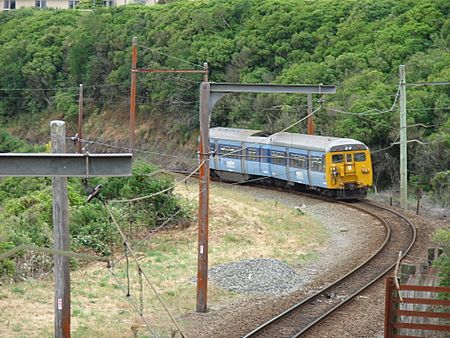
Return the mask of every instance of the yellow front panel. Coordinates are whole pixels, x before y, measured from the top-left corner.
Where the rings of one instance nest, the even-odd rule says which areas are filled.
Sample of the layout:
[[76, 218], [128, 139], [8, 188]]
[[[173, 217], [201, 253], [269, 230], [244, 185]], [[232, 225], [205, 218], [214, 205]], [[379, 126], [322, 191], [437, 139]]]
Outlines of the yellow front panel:
[[[330, 152], [325, 155], [326, 161], [326, 175], [327, 187], [330, 189], [343, 189], [346, 183], [355, 183], [358, 188], [369, 187], [373, 185], [373, 178], [371, 158], [369, 150], [359, 150], [355, 151]], [[332, 163], [332, 155], [342, 154], [343, 159], [341, 163]], [[354, 154], [365, 153], [365, 161], [354, 161]], [[348, 157], [352, 159], [352, 160], [347, 161], [347, 154], [353, 155]]]

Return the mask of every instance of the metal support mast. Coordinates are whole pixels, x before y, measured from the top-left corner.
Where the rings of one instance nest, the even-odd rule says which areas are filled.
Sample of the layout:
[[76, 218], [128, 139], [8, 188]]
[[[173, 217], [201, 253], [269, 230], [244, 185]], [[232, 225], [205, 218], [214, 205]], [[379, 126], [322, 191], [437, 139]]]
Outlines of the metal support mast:
[[277, 93], [310, 94], [314, 93], [319, 94], [333, 94], [337, 91], [335, 85], [291, 85], [269, 84], [253, 84], [219, 83], [203, 82], [200, 86], [200, 110], [199, 114], [200, 124], [200, 135], [199, 158], [201, 164], [199, 172], [199, 206], [198, 229], [198, 259], [197, 282], [197, 295], [196, 312], [207, 312], [208, 259], [208, 239], [209, 217], [209, 204], [210, 154], [209, 133], [210, 123], [210, 114], [218, 101], [226, 95], [236, 93]]
[[400, 93], [399, 97], [400, 113], [400, 205], [402, 209], [407, 209], [407, 136], [406, 113], [406, 90], [405, 69], [405, 65], [400, 65], [399, 69], [400, 83]]

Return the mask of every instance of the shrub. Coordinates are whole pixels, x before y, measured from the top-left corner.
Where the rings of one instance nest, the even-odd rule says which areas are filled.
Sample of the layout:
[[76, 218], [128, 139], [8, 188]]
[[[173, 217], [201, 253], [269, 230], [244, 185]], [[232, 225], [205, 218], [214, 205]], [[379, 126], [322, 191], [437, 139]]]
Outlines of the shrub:
[[[13, 275], [15, 271], [14, 261], [11, 259], [0, 260], [0, 280], [6, 278], [4, 277], [9, 277]], [[13, 248], [15, 245], [11, 242], [0, 242], [0, 254], [1, 254]]]

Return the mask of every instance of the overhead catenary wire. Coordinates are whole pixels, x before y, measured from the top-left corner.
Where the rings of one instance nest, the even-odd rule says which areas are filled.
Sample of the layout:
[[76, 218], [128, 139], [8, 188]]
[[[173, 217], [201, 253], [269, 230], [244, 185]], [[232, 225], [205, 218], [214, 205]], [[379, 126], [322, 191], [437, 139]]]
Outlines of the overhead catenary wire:
[[400, 95], [400, 86], [399, 84], [397, 92], [395, 95], [394, 101], [390, 109], [379, 111], [381, 110], [376, 109], [372, 109], [364, 112], [358, 113], [348, 112], [341, 110], [329, 107], [325, 109], [340, 113], [350, 115], [355, 115], [359, 116], [366, 115], [380, 115], [393, 111], [396, 105], [398, 99]]
[[[157, 152], [143, 149], [136, 148], [130, 149], [130, 147], [121, 146], [113, 145], [111, 144], [98, 141], [83, 139], [76, 139], [81, 142], [89, 145], [90, 144], [96, 145], [103, 146], [115, 149], [119, 149], [128, 151], [132, 150], [136, 152], [140, 152], [155, 155], [172, 158], [185, 160], [192, 161], [197, 161], [197, 159], [183, 156], [176, 155]], [[70, 139], [73, 140], [73, 138]]]
[[[30, 88], [25, 87], [19, 88], [0, 88], [0, 91], [8, 92], [27, 91], [33, 92], [52, 91], [74, 91], [75, 95], [78, 91], [80, 86], [70, 86], [68, 87], [56, 87], [36, 88], [28, 87]], [[193, 83], [198, 83], [202, 82], [198, 80], [193, 80], [181, 77], [176, 77], [172, 75], [171, 76], [167, 76], [163, 79], [156, 78], [152, 78], [138, 79], [137, 81], [138, 83], [153, 82], [166, 82], [168, 77], [169, 78], [175, 81], [179, 81]], [[104, 83], [96, 84], [84, 85], [84, 89], [94, 89], [106, 87], [123, 86], [128, 85], [126, 78], [123, 82], [111, 83]], [[187, 91], [185, 87], [184, 90]]]
[[184, 59], [179, 58], [163, 52], [157, 50], [153, 48], [148, 47], [140, 44], [137, 44], [137, 46], [154, 53], [156, 53], [181, 62], [192, 65], [201, 69], [204, 67], [197, 64]]
[[[321, 109], [322, 109], [322, 106], [318, 108], [311, 113], [300, 119], [294, 123], [290, 125], [282, 130], [272, 134], [266, 137], [266, 141], [269, 142], [270, 142], [272, 136], [279, 134], [288, 130], [292, 128], [298, 124], [302, 122], [308, 118], [313, 115]], [[233, 154], [238, 153], [251, 147], [249, 146], [244, 146], [246, 147], [242, 147], [233, 151], [228, 152], [226, 155], [222, 155], [225, 156], [229, 156]]]
[[159, 195], [174, 189], [177, 186], [185, 182], [197, 172], [205, 162], [206, 161], [202, 161], [196, 169], [183, 179], [174, 183], [173, 185], [167, 188], [151, 194], [143, 196], [130, 199], [114, 200], [109, 201], [109, 203], [125, 203], [134, 202], [146, 199], [152, 198]]

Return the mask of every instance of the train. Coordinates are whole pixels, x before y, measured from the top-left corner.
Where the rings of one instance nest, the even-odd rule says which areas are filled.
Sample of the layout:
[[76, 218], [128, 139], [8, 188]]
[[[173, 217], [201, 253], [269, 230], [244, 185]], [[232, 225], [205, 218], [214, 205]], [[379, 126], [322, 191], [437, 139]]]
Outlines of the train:
[[364, 198], [373, 183], [372, 163], [369, 148], [363, 143], [354, 139], [283, 132], [272, 134], [257, 130], [218, 127], [210, 128], [210, 147], [211, 155], [209, 161], [212, 176], [217, 176], [224, 181], [235, 182], [249, 182], [255, 180], [268, 180], [278, 185], [288, 186], [295, 189], [315, 191], [322, 195], [339, 199], [357, 199]]

